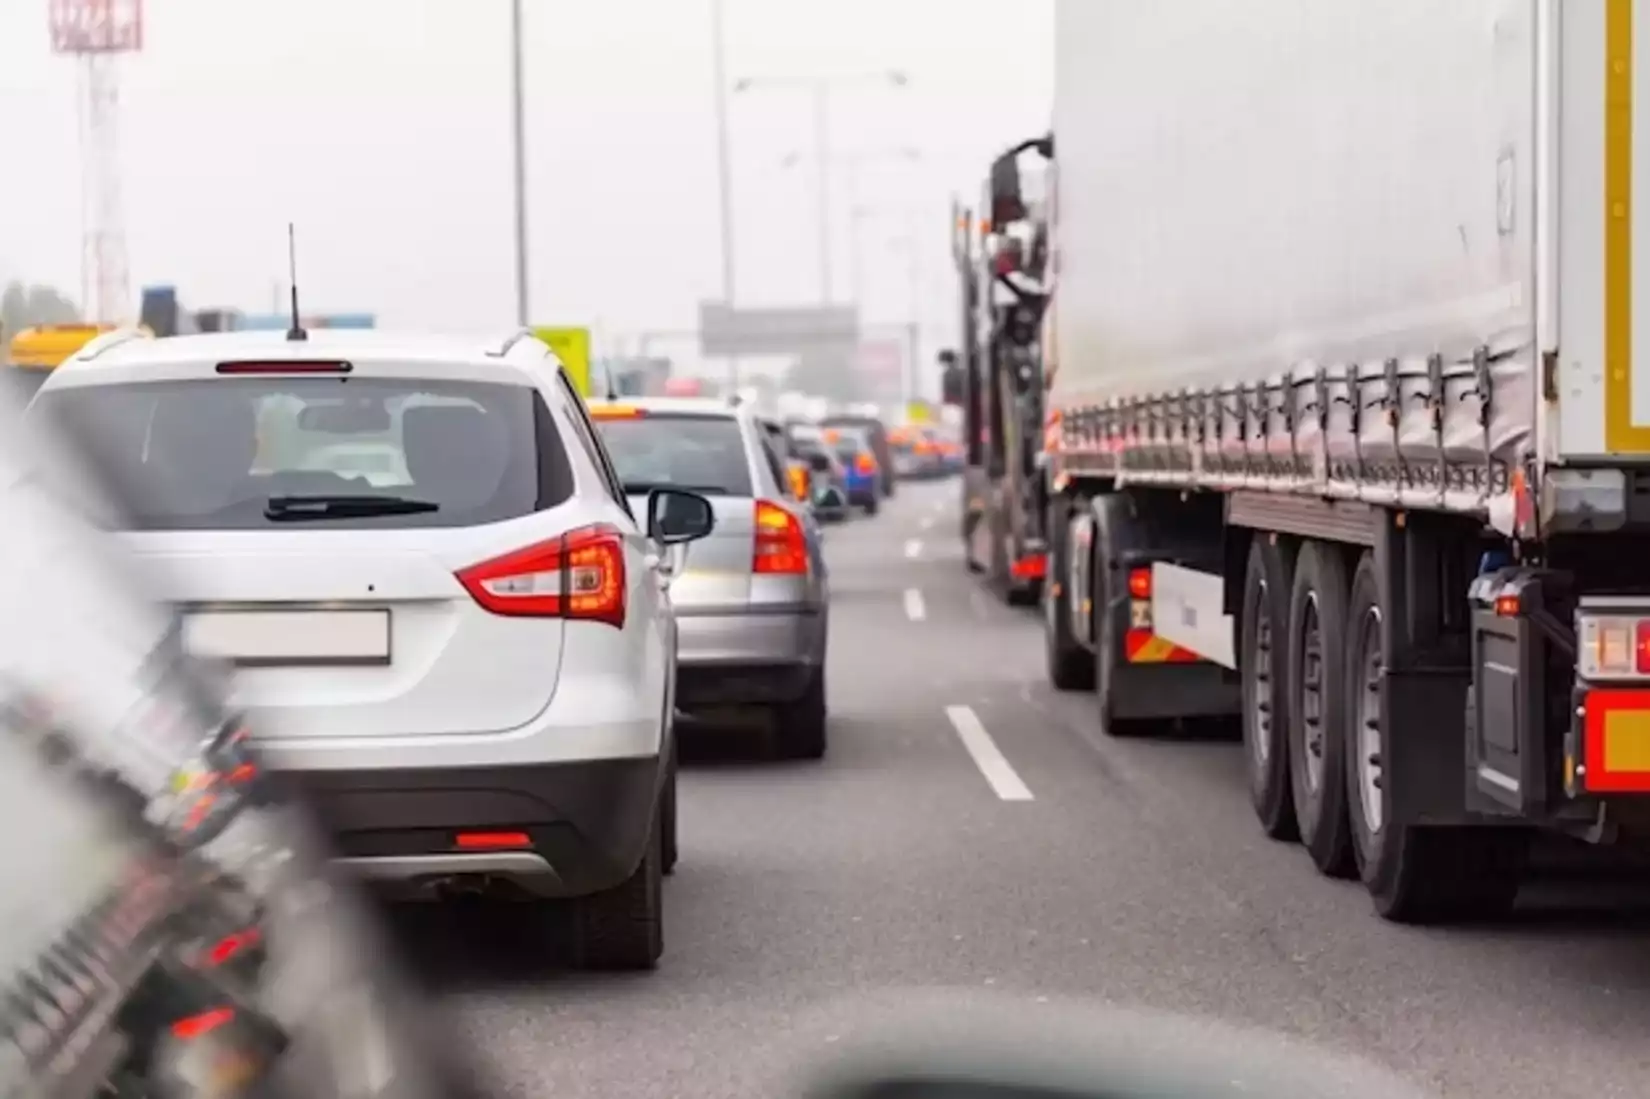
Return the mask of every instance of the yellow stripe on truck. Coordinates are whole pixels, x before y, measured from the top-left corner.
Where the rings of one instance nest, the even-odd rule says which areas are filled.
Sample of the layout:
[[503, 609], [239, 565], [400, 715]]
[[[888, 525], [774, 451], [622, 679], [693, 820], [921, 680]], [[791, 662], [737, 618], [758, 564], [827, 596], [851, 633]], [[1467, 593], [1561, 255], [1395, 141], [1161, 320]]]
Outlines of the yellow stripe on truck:
[[1650, 454], [1650, 427], [1635, 424], [1633, 415], [1632, 208], [1633, 162], [1634, 0], [1605, 0], [1604, 161], [1604, 336], [1605, 374], [1604, 385], [1605, 445], [1610, 452], [1618, 454]]

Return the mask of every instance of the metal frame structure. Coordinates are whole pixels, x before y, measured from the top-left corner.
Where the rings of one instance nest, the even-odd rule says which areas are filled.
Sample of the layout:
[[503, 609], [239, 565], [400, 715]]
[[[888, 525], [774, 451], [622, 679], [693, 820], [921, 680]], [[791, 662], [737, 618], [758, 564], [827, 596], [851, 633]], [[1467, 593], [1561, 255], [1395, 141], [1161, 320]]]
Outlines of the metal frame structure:
[[126, 318], [131, 308], [120, 167], [118, 66], [120, 55], [140, 52], [143, 44], [143, 0], [48, 0], [52, 51], [76, 58], [79, 64], [79, 122], [82, 168], [82, 215], [83, 219], [81, 307], [89, 319], [113, 323]]

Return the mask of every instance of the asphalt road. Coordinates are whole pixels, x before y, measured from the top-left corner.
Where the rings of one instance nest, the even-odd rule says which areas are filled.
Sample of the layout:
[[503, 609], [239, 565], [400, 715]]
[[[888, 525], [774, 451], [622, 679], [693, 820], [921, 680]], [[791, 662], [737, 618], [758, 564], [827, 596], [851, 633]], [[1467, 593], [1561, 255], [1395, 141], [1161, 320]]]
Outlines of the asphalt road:
[[1523, 914], [1497, 928], [1417, 930], [1379, 922], [1359, 885], [1321, 880], [1299, 849], [1263, 839], [1245, 798], [1237, 745], [1225, 740], [1109, 741], [1099, 730], [1093, 697], [1056, 695], [1045, 683], [1036, 615], [995, 604], [961, 566], [954, 484], [909, 486], [878, 517], [831, 529], [827, 539], [834, 589], [830, 666], [831, 752], [822, 764], [771, 763], [747, 734], [699, 728], [682, 782], [682, 865], [667, 885], [667, 958], [655, 974], [611, 978], [566, 973], [525, 928], [429, 913], [398, 918], [423, 974], [516, 1096], [781, 1098], [797, 1056], [824, 1056], [857, 1023], [865, 999], [897, 989], [1004, 990], [1035, 998], [1078, 996], [1207, 1015], [1282, 1030], [1378, 1060], [1437, 1095], [1516, 1099], [1643, 1095], [1650, 1070], [1650, 908], [1634, 897], [1535, 889]]

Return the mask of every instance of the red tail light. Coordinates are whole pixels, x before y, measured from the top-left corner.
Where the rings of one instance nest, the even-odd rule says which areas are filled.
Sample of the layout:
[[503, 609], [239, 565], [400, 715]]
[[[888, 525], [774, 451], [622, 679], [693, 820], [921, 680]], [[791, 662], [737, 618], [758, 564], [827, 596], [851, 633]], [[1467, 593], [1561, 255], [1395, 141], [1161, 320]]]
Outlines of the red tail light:
[[755, 538], [753, 556], [753, 572], [760, 574], [806, 574], [809, 568], [809, 556], [805, 537], [799, 520], [782, 506], [760, 499], [755, 505]]
[[621, 533], [609, 524], [599, 524], [571, 531], [561, 537], [474, 565], [455, 574], [477, 603], [490, 612], [503, 616], [552, 617], [598, 621], [622, 628], [626, 612], [624, 551]]
[[234, 1010], [226, 1006], [212, 1009], [202, 1013], [175, 1021], [170, 1028], [176, 1038], [183, 1041], [192, 1041], [201, 1038], [225, 1025], [234, 1021], [235, 1015]]
[[855, 462], [856, 471], [863, 475], [868, 475], [876, 473], [876, 463], [873, 457], [867, 453], [862, 452], [856, 455]]
[[1131, 569], [1128, 578], [1128, 587], [1131, 598], [1138, 600], [1150, 599], [1152, 595], [1152, 570], [1148, 567]]

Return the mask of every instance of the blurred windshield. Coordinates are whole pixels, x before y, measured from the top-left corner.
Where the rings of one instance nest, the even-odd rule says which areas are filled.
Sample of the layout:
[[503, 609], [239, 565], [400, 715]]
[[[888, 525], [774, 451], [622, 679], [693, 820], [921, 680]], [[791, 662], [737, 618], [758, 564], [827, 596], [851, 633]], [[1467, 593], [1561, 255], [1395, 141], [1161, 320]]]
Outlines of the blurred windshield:
[[651, 487], [678, 486], [713, 495], [751, 496], [753, 488], [744, 438], [738, 421], [726, 416], [651, 414], [645, 416], [597, 420], [597, 426], [626, 491], [639, 492]]
[[411, 498], [434, 506], [424, 511], [391, 515], [329, 515], [312, 520], [326, 526], [413, 527], [469, 525], [523, 516], [569, 494], [570, 484], [541, 484], [541, 449], [559, 446], [545, 417], [535, 416], [535, 391], [522, 386], [409, 379], [351, 378], [346, 396], [335, 379], [279, 377], [48, 388], [30, 412], [50, 418], [83, 445], [91, 463], [127, 504], [133, 529], [258, 529], [286, 521], [267, 506], [278, 497], [378, 496]]

